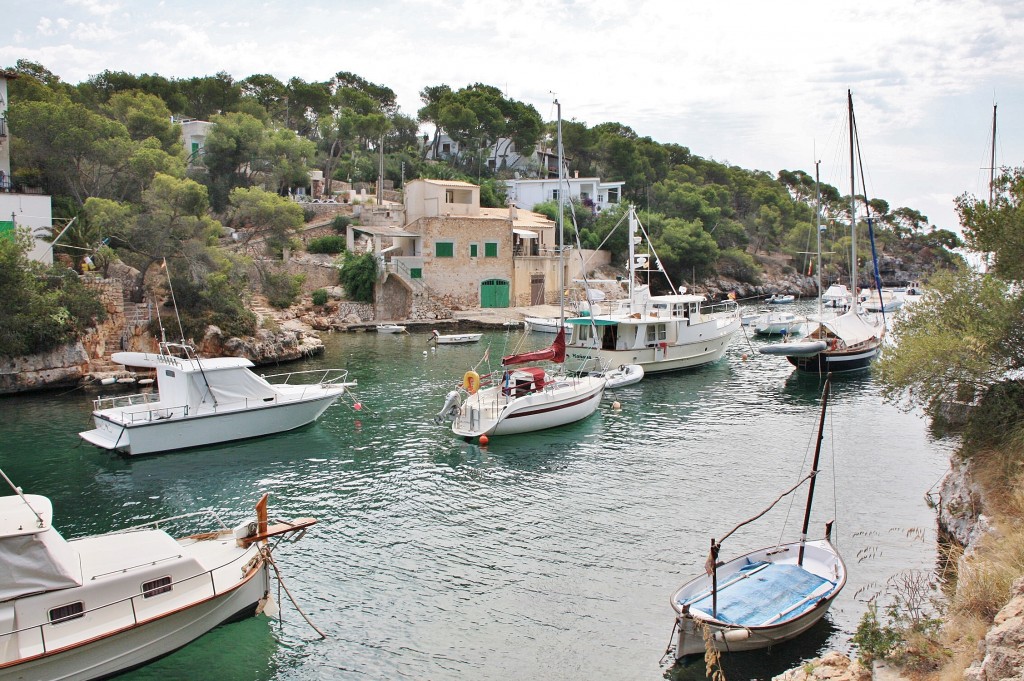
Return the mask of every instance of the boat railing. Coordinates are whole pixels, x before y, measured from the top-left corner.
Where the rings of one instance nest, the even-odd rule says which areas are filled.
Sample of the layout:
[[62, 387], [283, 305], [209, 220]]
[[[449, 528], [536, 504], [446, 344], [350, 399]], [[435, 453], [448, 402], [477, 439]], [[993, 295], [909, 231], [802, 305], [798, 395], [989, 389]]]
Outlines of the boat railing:
[[731, 300], [721, 301], [721, 302], [703, 305], [701, 310], [703, 314], [710, 316], [719, 315], [734, 314], [738, 315], [739, 309], [738, 302]]
[[[18, 629], [0, 634], [0, 650], [11, 650], [20, 651], [18, 659], [22, 659], [77, 643], [96, 636], [94, 620], [87, 615], [102, 612], [104, 621], [111, 631], [135, 625], [218, 596], [236, 586], [239, 582], [232, 577], [231, 587], [218, 589], [215, 573], [229, 567], [246, 554], [242, 554], [232, 560], [203, 572], [144, 591], [55, 620]], [[170, 608], [167, 599], [151, 601], [152, 597], [174, 592], [176, 588], [186, 584], [191, 583]], [[82, 627], [67, 626], [77, 620], [82, 620]], [[13, 661], [0, 658], [0, 663]], [[93, 579], [101, 578], [106, 575], [95, 575]], [[111, 574], [121, 574], [124, 570], [119, 570]], [[140, 567], [152, 565], [148, 562]]]
[[154, 392], [124, 395], [105, 397], [100, 397], [93, 400], [94, 410], [101, 410], [115, 408], [125, 408], [143, 404], [153, 403], [159, 401], [159, 394]]
[[105, 533], [97, 536], [102, 536], [115, 535], [150, 529], [161, 529], [161, 527], [170, 523], [187, 519], [200, 518], [206, 518], [215, 523], [219, 526], [221, 530], [226, 530], [230, 529], [223, 521], [215, 511], [211, 509], [203, 510], [159, 519]]
[[332, 368], [323, 370], [319, 369], [289, 372], [280, 374], [266, 375], [261, 375], [267, 382], [277, 385], [304, 385], [325, 387], [334, 386], [341, 386], [345, 387], [357, 385], [348, 381], [348, 370]]

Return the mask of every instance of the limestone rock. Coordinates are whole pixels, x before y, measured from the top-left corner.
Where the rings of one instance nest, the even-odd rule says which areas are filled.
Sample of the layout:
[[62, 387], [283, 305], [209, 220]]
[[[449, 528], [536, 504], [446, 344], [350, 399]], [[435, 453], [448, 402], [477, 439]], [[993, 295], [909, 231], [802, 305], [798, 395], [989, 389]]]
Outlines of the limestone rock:
[[1017, 579], [1013, 584], [1010, 600], [995, 617], [992, 627], [985, 637], [983, 645], [986, 654], [980, 664], [973, 665], [965, 673], [965, 677], [982, 681], [994, 681], [1008, 679], [1024, 679], [1024, 577]]
[[17, 357], [0, 357], [0, 395], [52, 388], [76, 386], [88, 371], [89, 356], [81, 342], [61, 346], [49, 352]]
[[847, 656], [835, 651], [827, 652], [822, 658], [817, 658], [775, 677], [772, 681], [870, 681], [872, 677], [870, 670], [866, 669], [856, 660], [852, 660]]

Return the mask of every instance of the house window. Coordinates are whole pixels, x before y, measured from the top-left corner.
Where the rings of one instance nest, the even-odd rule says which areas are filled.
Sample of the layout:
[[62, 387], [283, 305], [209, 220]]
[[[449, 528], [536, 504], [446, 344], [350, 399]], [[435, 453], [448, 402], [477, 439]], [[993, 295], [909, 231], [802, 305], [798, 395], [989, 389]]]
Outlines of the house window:
[[479, 256], [479, 244], [475, 243], [470, 243], [470, 257], [475, 258]]
[[450, 143], [442, 143], [441, 148], [441, 152], [444, 154], [449, 154], [451, 151], [451, 147]]
[[619, 189], [608, 189], [608, 203], [613, 204], [618, 203], [619, 199]]
[[484, 253], [485, 257], [498, 257], [498, 242], [486, 242], [484, 245]]
[[415, 279], [422, 279], [422, 268], [410, 268], [410, 278]]
[[191, 144], [191, 152], [193, 156], [197, 155], [200, 149], [200, 144], [197, 142], [193, 141]]
[[449, 258], [454, 257], [454, 242], [435, 242], [435, 256], [440, 258], [443, 257]]
[[488, 159], [487, 164], [489, 169], [494, 170], [496, 167], [496, 160], [494, 159]]
[[553, 191], [552, 189], [551, 199], [555, 201], [559, 201], [559, 191], [558, 189], [554, 189]]
[[80, 601], [50, 609], [48, 614], [50, 623], [56, 624], [83, 617], [84, 615], [84, 603]]
[[446, 190], [446, 195], [445, 202], [448, 204], [454, 204], [454, 191], [449, 189], [450, 190]]
[[172, 579], [169, 575], [152, 581], [146, 582], [142, 584], [142, 593], [144, 598], [148, 598], [172, 591]]

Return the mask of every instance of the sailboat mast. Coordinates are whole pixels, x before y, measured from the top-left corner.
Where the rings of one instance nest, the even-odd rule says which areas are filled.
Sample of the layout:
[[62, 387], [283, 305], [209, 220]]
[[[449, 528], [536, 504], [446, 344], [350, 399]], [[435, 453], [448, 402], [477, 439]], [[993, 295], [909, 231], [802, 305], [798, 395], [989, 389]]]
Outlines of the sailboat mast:
[[[634, 300], [635, 273], [636, 269], [635, 237], [637, 232], [637, 220], [634, 206], [630, 203], [629, 210], [628, 227], [629, 227], [628, 250], [629, 265], [628, 270], [628, 293], [630, 302]], [[634, 311], [631, 308], [630, 312]]]
[[822, 305], [822, 287], [821, 270], [822, 266], [821, 221], [820, 162], [820, 161], [815, 161], [816, 179], [816, 235], [817, 239], [816, 280], [818, 291], [818, 315], [820, 320], [823, 314]]
[[564, 266], [564, 196], [565, 190], [562, 139], [562, 130], [561, 107], [557, 98], [554, 102], [557, 112], [557, 143], [558, 165], [558, 199], [559, 265], [559, 302], [560, 306], [559, 321], [560, 330], [565, 319], [564, 306], [565, 275]]
[[990, 171], [990, 196], [989, 205], [990, 209], [994, 205], [996, 154], [996, 135], [997, 113], [997, 105], [993, 104], [992, 136], [991, 154]]
[[852, 91], [848, 89], [849, 144], [850, 148], [851, 208], [851, 281], [852, 303], [855, 307], [858, 299], [857, 252], [856, 207], [855, 182], [855, 170], [854, 141], [855, 129], [852, 96]]
[[819, 463], [821, 447], [823, 438], [827, 404], [830, 390], [831, 373], [827, 375], [822, 394], [822, 401], [816, 446], [811, 470], [808, 493], [800, 540], [800, 545], [798, 559], [798, 564], [802, 567], [815, 486]]

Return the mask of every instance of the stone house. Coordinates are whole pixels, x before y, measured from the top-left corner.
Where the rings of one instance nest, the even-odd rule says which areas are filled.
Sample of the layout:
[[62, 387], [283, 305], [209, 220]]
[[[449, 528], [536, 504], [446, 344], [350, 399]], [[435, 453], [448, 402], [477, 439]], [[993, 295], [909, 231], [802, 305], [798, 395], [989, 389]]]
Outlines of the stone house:
[[[413, 180], [405, 186], [405, 224], [400, 228], [373, 228], [374, 249], [383, 268], [379, 299], [393, 301], [402, 297], [403, 288], [410, 310], [417, 297], [441, 300], [446, 306], [456, 308], [478, 307], [501, 308], [557, 302], [559, 290], [559, 262], [555, 223], [536, 213], [509, 208], [480, 208], [479, 186], [465, 182], [440, 180]], [[565, 282], [608, 262], [608, 252], [585, 251], [583, 259], [574, 251], [565, 256]], [[391, 305], [387, 318], [406, 318], [400, 306]]]

